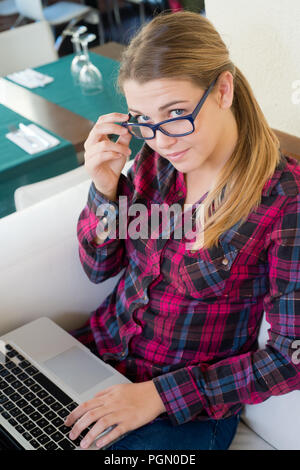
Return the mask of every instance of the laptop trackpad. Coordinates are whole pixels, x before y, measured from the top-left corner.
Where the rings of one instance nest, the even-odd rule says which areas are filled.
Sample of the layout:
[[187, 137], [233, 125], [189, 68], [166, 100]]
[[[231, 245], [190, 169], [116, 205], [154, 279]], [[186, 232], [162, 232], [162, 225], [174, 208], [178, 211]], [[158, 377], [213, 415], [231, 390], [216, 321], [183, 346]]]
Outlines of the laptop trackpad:
[[99, 362], [96, 357], [75, 346], [60, 354], [44, 362], [44, 365], [77, 393], [81, 394], [85, 392], [112, 375], [111, 371]]

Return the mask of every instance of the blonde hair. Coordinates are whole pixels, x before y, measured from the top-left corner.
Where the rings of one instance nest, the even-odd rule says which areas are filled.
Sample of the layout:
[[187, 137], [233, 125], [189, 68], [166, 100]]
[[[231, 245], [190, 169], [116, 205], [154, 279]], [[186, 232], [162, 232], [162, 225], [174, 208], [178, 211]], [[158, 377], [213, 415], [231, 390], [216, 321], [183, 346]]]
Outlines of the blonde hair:
[[164, 13], [157, 16], [139, 31], [123, 54], [119, 74], [118, 84], [121, 89], [126, 80], [132, 79], [142, 84], [148, 81], [161, 78], [185, 79], [189, 80], [201, 88], [206, 89], [216, 77], [228, 70], [234, 78], [234, 96], [231, 108], [237, 124], [238, 132], [238, 141], [232, 154], [219, 174], [215, 185], [209, 192], [204, 202], [204, 230], [203, 245], [197, 237], [194, 248], [211, 248], [218, 243], [220, 235], [237, 223], [245, 221], [250, 212], [260, 204], [263, 187], [274, 172], [280, 160], [279, 141], [267, 122], [246, 78], [230, 59], [227, 47], [210, 21], [199, 14], [185, 11], [173, 13]]

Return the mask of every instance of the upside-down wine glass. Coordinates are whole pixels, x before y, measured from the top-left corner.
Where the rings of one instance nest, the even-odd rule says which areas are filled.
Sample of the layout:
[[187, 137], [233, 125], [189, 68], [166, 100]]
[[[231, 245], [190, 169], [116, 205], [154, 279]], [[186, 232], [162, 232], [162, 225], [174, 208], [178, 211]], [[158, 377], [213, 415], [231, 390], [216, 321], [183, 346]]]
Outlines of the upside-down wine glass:
[[80, 42], [86, 59], [86, 63], [82, 67], [79, 74], [79, 83], [81, 87], [82, 91], [84, 95], [93, 95], [99, 93], [103, 91], [103, 80], [102, 75], [98, 68], [94, 65], [92, 63], [89, 56], [88, 47], [88, 43], [93, 41], [97, 38], [95, 34], [86, 34], [78, 38]]
[[72, 61], [71, 66], [71, 72], [73, 80], [75, 85], [79, 85], [79, 76], [81, 69], [87, 62], [87, 56], [83, 53], [80, 42], [80, 35], [84, 34], [87, 30], [87, 27], [82, 25], [82, 26], [70, 28], [71, 40], [75, 54], [75, 56]]

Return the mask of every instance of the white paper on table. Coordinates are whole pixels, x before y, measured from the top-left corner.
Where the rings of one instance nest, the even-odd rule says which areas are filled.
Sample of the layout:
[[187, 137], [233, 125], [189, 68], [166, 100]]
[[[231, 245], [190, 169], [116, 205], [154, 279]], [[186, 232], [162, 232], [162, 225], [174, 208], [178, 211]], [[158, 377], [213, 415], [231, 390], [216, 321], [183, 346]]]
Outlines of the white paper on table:
[[[61, 142], [57, 138], [51, 135], [34, 124], [29, 124], [27, 127], [31, 129], [37, 136], [36, 138], [32, 136], [26, 137], [22, 131], [18, 129], [16, 131], [7, 133], [6, 137], [14, 143], [30, 154], [35, 154], [40, 152], [57, 146]], [[38, 136], [40, 136], [47, 141], [48, 145], [44, 144], [41, 140], [38, 139]], [[34, 142], [35, 146], [31, 145], [28, 138]]]
[[28, 68], [24, 70], [7, 75], [7, 78], [19, 84], [28, 88], [33, 88], [42, 87], [51, 82], [54, 81], [54, 78], [36, 71], [36, 70]]

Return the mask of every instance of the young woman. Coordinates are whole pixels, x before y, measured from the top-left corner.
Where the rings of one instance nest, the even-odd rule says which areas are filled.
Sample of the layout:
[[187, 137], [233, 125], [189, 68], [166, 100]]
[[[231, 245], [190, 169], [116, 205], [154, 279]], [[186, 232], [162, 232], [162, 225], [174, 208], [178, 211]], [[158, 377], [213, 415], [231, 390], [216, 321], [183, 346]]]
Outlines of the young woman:
[[[300, 171], [296, 161], [281, 155], [278, 140], [268, 125], [246, 79], [230, 59], [228, 50], [216, 30], [206, 18], [189, 11], [157, 16], [139, 32], [125, 52], [121, 63], [119, 83], [126, 96], [130, 116], [114, 113], [100, 117], [86, 141], [85, 165], [93, 180], [86, 205], [80, 216], [78, 227], [80, 256], [83, 267], [92, 282], [98, 283], [124, 270], [114, 291], [91, 316], [88, 324], [75, 333], [79, 339], [133, 382], [110, 387], [76, 409], [67, 418], [71, 438], [75, 439], [89, 427], [81, 446], [86, 449], [103, 430], [112, 429], [96, 445], [111, 449], [227, 449], [233, 439], [243, 405], [260, 403], [273, 395], [280, 395], [300, 388], [299, 366], [294, 354], [300, 334], [300, 242]], [[179, 238], [172, 232], [179, 219], [170, 217], [170, 237], [162, 237], [162, 222], [148, 237], [120, 236], [124, 222], [135, 221], [129, 209], [135, 203], [150, 210], [154, 204], [181, 207], [183, 217], [188, 204], [197, 227], [191, 250], [188, 233]], [[144, 139], [145, 143], [125, 178], [121, 172], [130, 154], [129, 143], [135, 137]], [[257, 336], [264, 311], [270, 324], [269, 339], [263, 350], [258, 348]], [[98, 213], [105, 205], [106, 223], [117, 221], [114, 237]], [[120, 196], [128, 200], [128, 213], [120, 209]], [[119, 136], [116, 143], [109, 139], [111, 133]]]

